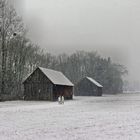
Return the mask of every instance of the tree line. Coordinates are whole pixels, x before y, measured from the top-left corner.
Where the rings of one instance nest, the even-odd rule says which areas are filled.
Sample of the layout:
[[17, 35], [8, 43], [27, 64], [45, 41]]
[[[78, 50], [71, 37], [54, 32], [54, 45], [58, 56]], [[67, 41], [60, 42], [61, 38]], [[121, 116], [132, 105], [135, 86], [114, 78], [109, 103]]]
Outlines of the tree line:
[[30, 41], [27, 37], [27, 32], [25, 28], [21, 18], [17, 14], [14, 8], [5, 0], [0, 0], [0, 58], [0, 98], [5, 97], [13, 98], [17, 99], [22, 97], [23, 91], [23, 85], [22, 83], [27, 76], [38, 66], [49, 68], [61, 71], [75, 84], [82, 78], [86, 76], [90, 76], [102, 84], [104, 87], [103, 91], [106, 93], [113, 94], [122, 92], [123, 86], [123, 81], [122, 76], [127, 72], [124, 66], [112, 62], [110, 57], [108, 58], [103, 58], [96, 52], [92, 52], [78, 51], [70, 55], [66, 54], [61, 54], [56, 56], [49, 53], [44, 52], [40, 47]]

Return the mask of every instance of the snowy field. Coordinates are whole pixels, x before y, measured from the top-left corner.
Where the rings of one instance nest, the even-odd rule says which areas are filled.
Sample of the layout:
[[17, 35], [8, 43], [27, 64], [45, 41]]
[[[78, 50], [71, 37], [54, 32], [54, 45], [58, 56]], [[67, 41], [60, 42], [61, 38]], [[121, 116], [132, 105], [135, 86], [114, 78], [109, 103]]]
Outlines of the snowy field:
[[74, 101], [66, 101], [64, 105], [60, 105], [56, 102], [34, 101], [16, 101], [0, 102], [0, 140], [139, 140], [140, 138], [140, 94], [135, 94], [113, 95], [105, 95], [102, 97], [74, 97]]

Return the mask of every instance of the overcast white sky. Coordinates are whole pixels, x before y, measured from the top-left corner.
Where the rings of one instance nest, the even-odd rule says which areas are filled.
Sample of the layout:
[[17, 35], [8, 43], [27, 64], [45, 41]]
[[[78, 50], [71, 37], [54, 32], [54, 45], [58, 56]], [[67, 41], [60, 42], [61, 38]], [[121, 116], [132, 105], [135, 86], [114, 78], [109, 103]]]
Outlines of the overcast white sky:
[[73, 52], [76, 50], [88, 50], [86, 51], [97, 50], [101, 54], [105, 56], [112, 56], [114, 61], [122, 63], [126, 65], [130, 73], [130, 77], [135, 79], [139, 79], [140, 63], [140, 0], [13, 0], [14, 4], [17, 8], [18, 12], [23, 16], [24, 21], [27, 26], [29, 30], [29, 36], [33, 41], [41, 46], [41, 47], [54, 54], [57, 53], [66, 52], [68, 53]]

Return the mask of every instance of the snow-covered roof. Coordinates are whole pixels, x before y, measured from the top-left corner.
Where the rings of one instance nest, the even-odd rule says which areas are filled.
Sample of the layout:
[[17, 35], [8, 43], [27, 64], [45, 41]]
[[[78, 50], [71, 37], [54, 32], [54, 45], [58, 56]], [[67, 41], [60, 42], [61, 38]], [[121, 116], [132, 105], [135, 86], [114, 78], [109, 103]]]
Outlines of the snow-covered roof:
[[49, 79], [53, 84], [58, 85], [59, 85], [74, 86], [72, 82], [61, 72], [50, 69], [42, 68], [43, 67], [38, 67]]
[[85, 77], [97, 86], [100, 87], [104, 87], [102, 85], [97, 82], [97, 81], [90, 77]]

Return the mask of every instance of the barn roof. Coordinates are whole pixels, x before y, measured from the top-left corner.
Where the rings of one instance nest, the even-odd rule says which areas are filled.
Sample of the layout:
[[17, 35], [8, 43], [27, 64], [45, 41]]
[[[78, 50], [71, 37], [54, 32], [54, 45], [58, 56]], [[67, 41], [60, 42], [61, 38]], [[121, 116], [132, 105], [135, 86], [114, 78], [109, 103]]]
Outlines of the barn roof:
[[97, 86], [100, 87], [104, 87], [102, 85], [97, 82], [97, 81], [90, 77], [86, 77], [86, 78]]
[[58, 85], [59, 85], [74, 86], [72, 82], [61, 72], [50, 69], [42, 68], [43, 67], [38, 67], [49, 79], [53, 84]]

